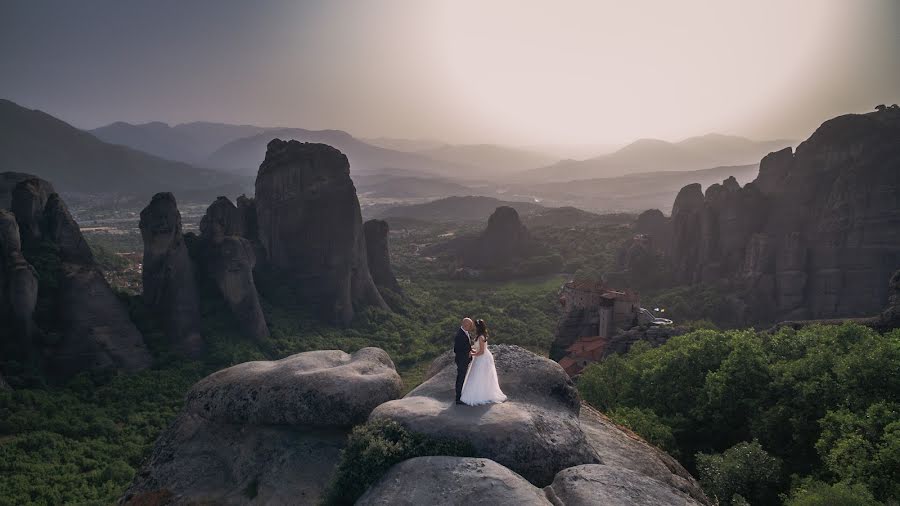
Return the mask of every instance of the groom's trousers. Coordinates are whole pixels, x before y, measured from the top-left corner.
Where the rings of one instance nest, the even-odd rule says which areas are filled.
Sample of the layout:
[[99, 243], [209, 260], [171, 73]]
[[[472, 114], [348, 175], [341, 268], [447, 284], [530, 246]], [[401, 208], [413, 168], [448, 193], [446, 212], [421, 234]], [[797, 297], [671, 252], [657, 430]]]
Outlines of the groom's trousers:
[[457, 373], [455, 387], [455, 400], [459, 401], [461, 396], [462, 390], [463, 385], [468, 368], [469, 362], [471, 361], [471, 357], [467, 360], [463, 361], [456, 361], [457, 369]]

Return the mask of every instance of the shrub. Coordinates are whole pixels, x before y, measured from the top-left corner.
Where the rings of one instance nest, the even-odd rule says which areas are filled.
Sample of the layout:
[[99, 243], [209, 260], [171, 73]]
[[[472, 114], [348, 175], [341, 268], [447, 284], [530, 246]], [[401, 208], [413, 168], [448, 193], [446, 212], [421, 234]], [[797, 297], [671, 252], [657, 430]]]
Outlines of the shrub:
[[883, 504], [873, 498], [871, 492], [862, 484], [851, 485], [840, 483], [831, 485], [818, 481], [807, 481], [794, 489], [790, 497], [784, 502], [785, 506], [814, 506], [829, 505], [852, 506], [879, 506]]
[[748, 443], [740, 443], [720, 454], [700, 454], [696, 456], [698, 472], [702, 486], [707, 493], [717, 498], [721, 504], [735, 505], [743, 501], [753, 504], [774, 504], [777, 498], [777, 489], [779, 484], [781, 461], [768, 454], [757, 441]]
[[677, 448], [675, 444], [671, 428], [664, 423], [651, 409], [620, 407], [611, 411], [609, 415], [612, 420], [630, 429], [652, 444], [673, 454], [677, 457]]
[[396, 422], [392, 421], [378, 420], [354, 428], [348, 439], [346, 447], [343, 451], [333, 479], [326, 494], [325, 505], [345, 505], [352, 504], [391, 467], [396, 464], [414, 457], [434, 455], [459, 456], [463, 457], [474, 456], [474, 450], [469, 443], [447, 439], [437, 439], [409, 432]]

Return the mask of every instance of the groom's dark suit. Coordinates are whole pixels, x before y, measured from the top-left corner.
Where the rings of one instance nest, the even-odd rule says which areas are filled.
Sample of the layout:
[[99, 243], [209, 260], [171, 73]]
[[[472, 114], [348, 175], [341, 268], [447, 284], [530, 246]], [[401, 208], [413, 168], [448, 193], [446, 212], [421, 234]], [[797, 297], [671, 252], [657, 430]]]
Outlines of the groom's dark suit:
[[471, 358], [469, 354], [472, 348], [469, 337], [464, 330], [460, 327], [457, 331], [454, 342], [454, 346], [455, 360], [457, 368], [457, 374], [455, 388], [455, 400], [460, 401], [461, 392], [467, 371]]

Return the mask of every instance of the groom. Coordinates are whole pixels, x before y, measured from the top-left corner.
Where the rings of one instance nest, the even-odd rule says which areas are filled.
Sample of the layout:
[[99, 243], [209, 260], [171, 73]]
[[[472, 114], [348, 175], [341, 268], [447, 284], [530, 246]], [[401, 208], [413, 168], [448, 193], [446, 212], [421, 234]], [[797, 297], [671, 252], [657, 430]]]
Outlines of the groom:
[[472, 358], [471, 354], [473, 351], [471, 337], [470, 333], [474, 331], [475, 327], [474, 321], [467, 317], [462, 320], [460, 328], [457, 330], [454, 341], [454, 349], [457, 372], [455, 387], [455, 400], [456, 404], [464, 404], [460, 399], [463, 385], [469, 364]]

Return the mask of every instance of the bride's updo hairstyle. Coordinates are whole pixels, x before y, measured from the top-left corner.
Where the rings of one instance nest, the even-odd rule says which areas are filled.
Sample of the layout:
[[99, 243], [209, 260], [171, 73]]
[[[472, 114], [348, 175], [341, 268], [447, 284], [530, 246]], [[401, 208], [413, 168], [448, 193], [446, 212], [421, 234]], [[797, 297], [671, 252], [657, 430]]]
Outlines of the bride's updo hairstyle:
[[487, 329], [486, 324], [483, 319], [477, 319], [475, 323], [476, 331], [476, 336], [484, 336], [486, 342], [488, 338], [488, 333]]

